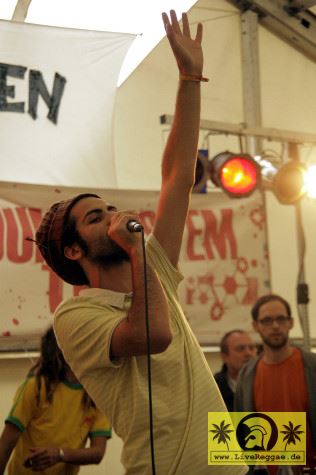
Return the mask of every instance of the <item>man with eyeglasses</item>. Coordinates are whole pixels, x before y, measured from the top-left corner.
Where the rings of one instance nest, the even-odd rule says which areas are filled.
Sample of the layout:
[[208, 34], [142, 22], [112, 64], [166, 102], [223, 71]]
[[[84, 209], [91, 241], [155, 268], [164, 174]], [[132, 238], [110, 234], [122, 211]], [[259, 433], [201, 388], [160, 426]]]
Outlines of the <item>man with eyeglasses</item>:
[[233, 329], [223, 335], [220, 344], [221, 356], [223, 361], [223, 365], [220, 371], [213, 375], [220, 390], [228, 410], [233, 412], [234, 408], [234, 398], [236, 387], [238, 374], [241, 368], [252, 358], [257, 355], [257, 349], [255, 344], [250, 335], [245, 330], [237, 329]]
[[[253, 322], [253, 326], [262, 339], [263, 351], [258, 357], [250, 361], [240, 372], [235, 397], [235, 410], [251, 412], [306, 412], [306, 455], [308, 467], [315, 467], [316, 453], [316, 354], [292, 346], [289, 341], [289, 333], [293, 326], [293, 320], [289, 303], [279, 295], [269, 294], [258, 299], [251, 311]], [[268, 466], [265, 473], [272, 475], [283, 473], [284, 467]], [[290, 474], [311, 473], [315, 472], [304, 472], [302, 467], [297, 466], [286, 472]], [[256, 475], [256, 467], [251, 467]]]

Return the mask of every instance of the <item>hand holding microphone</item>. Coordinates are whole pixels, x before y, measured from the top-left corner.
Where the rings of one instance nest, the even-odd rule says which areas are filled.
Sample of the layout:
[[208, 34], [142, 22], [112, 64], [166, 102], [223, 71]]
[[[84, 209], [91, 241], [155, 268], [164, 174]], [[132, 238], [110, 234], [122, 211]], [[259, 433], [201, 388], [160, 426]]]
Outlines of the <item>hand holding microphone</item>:
[[142, 232], [143, 228], [143, 227], [138, 221], [134, 220], [129, 220], [126, 225], [127, 229], [131, 232]]
[[139, 216], [136, 212], [123, 210], [124, 211], [119, 211], [112, 214], [111, 219], [110, 225], [107, 232], [109, 237], [114, 241], [128, 253], [135, 245], [139, 245], [142, 241], [140, 238], [139, 234], [143, 231], [143, 227], [139, 220]]

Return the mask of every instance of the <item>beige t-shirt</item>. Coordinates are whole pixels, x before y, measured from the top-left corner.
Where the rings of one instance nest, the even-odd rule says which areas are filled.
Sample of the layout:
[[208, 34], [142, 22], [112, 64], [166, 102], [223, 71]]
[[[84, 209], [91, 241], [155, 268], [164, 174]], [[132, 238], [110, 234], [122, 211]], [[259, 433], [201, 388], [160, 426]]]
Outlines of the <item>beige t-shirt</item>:
[[[165, 352], [151, 356], [152, 368], [153, 416], [156, 475], [237, 475], [247, 473], [247, 467], [215, 466], [208, 466], [207, 442], [208, 438], [208, 412], [227, 410], [204, 356], [180, 306], [177, 295], [177, 288], [183, 276], [170, 263], [163, 249], [152, 234], [147, 243], [147, 260], [156, 270], [169, 300], [169, 311], [173, 340]], [[151, 464], [149, 434], [147, 367], [146, 356], [123, 358], [115, 364], [109, 358], [111, 337], [114, 329], [129, 309], [132, 296], [102, 289], [87, 289], [78, 296], [62, 303], [56, 311], [54, 326], [58, 341], [70, 366], [98, 407], [106, 413], [115, 431], [123, 440], [122, 462], [128, 475], [151, 475]]]

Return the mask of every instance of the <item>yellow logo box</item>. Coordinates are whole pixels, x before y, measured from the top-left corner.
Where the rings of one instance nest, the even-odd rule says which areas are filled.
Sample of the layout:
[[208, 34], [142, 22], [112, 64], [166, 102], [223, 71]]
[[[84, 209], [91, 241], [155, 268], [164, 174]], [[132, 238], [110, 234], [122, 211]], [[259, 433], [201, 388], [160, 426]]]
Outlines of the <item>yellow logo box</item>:
[[306, 461], [306, 412], [209, 412], [208, 417], [208, 465], [305, 465]]

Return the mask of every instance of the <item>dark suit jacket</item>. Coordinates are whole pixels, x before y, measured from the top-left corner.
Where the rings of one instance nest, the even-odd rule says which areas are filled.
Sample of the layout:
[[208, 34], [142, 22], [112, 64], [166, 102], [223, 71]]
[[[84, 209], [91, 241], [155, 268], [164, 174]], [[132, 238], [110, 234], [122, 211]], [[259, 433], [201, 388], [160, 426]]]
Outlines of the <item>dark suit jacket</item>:
[[229, 412], [230, 411], [234, 411], [234, 393], [230, 387], [228, 383], [227, 376], [227, 371], [225, 367], [225, 365], [223, 365], [222, 370], [213, 375], [218, 386], [223, 398]]

